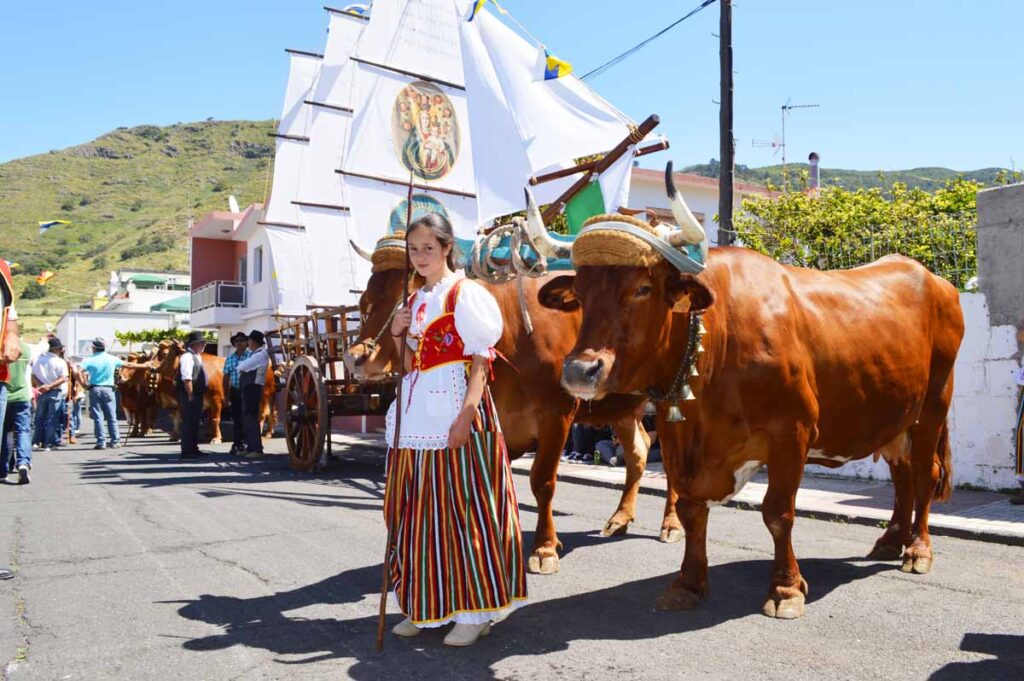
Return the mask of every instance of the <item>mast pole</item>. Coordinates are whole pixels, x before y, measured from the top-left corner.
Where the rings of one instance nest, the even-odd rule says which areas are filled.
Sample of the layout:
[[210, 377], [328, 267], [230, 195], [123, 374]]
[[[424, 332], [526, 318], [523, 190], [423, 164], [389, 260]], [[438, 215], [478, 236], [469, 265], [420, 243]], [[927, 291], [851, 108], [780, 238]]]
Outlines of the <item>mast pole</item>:
[[733, 243], [735, 234], [733, 230], [734, 196], [734, 164], [735, 146], [733, 132], [733, 99], [734, 93], [732, 39], [732, 0], [720, 0], [720, 130], [719, 222], [718, 229], [718, 244], [729, 245]]

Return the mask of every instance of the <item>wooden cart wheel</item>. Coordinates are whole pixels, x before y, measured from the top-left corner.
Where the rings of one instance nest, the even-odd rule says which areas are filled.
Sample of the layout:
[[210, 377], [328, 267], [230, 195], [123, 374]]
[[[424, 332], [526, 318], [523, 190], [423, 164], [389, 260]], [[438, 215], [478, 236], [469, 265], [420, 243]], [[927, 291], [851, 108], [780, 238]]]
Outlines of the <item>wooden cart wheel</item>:
[[304, 471], [313, 471], [318, 468], [324, 448], [325, 441], [330, 429], [326, 388], [316, 360], [307, 356], [300, 356], [294, 361], [286, 381], [285, 405], [286, 409], [285, 431], [292, 467]]

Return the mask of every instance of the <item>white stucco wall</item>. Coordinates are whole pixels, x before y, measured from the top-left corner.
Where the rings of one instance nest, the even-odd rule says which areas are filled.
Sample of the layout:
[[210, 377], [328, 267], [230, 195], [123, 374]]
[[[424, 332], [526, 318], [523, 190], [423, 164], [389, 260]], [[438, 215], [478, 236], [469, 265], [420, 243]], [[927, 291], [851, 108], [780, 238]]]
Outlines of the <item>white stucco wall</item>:
[[[1017, 352], [1016, 329], [1012, 326], [990, 326], [988, 307], [983, 293], [961, 293], [960, 298], [965, 321], [965, 335], [955, 366], [954, 397], [950, 416], [951, 446], [953, 457], [954, 485], [968, 484], [991, 489], [1015, 487], [1013, 435], [1016, 417], [1017, 389], [1015, 378], [1018, 362], [1014, 357]], [[883, 459], [876, 463], [870, 458], [832, 469], [812, 465], [807, 467], [807, 473], [822, 473], [844, 477], [860, 477], [889, 480], [889, 468]]]

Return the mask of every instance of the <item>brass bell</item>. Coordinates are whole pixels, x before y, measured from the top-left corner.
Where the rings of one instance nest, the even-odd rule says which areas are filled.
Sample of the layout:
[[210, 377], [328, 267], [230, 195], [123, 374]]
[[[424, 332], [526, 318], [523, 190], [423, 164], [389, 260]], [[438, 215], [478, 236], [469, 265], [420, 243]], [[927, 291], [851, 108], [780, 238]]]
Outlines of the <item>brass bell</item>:
[[692, 365], [689, 373], [689, 377], [699, 377], [699, 372], [695, 364], [693, 365]]
[[690, 401], [697, 400], [691, 389], [689, 385], [684, 384], [681, 392], [681, 396], [684, 401]]
[[644, 416], [652, 416], [656, 415], [657, 411], [655, 404], [649, 400], [644, 403]]
[[700, 336], [706, 335], [707, 331], [707, 330], [702, 320], [698, 322], [697, 334]]
[[696, 347], [695, 350], [695, 354], [699, 355], [704, 353], [705, 352], [705, 348], [704, 348], [702, 343], [698, 342]]
[[686, 420], [678, 404], [673, 404], [669, 406], [666, 418], [666, 422], [680, 422]]

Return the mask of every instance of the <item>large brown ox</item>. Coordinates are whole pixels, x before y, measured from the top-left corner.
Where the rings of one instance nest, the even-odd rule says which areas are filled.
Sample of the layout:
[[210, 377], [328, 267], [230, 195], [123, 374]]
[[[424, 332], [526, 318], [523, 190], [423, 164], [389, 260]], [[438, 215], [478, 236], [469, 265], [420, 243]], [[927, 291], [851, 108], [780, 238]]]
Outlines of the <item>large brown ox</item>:
[[[129, 437], [145, 437], [155, 424], [157, 406], [154, 393], [153, 369], [131, 369], [123, 366], [119, 371], [118, 382], [118, 389], [121, 395], [121, 404], [131, 425]], [[148, 363], [153, 359], [148, 353], [129, 354], [128, 360], [133, 363]]]
[[904, 572], [928, 573], [933, 559], [928, 528], [930, 503], [950, 496], [952, 470], [946, 417], [953, 391], [953, 368], [964, 327], [956, 288], [912, 260], [894, 255], [854, 270], [824, 272], [786, 266], [745, 248], [711, 248], [705, 271], [698, 276], [681, 273], [663, 260], [648, 267], [577, 264], [577, 275], [554, 278], [540, 293], [541, 302], [554, 309], [584, 312], [578, 340], [565, 362], [562, 384], [574, 395], [590, 398], [651, 388], [669, 392], [690, 336], [691, 312], [702, 311], [706, 332], [693, 386], [696, 400], [684, 403], [686, 422], [668, 422], [668, 404], [658, 405], [658, 430], [674, 489], [680, 495], [677, 508], [687, 536], [681, 573], [657, 603], [661, 609], [692, 609], [708, 594], [706, 532], [709, 507], [729, 501], [762, 465], [768, 466], [768, 486], [761, 513], [776, 546], [765, 615], [790, 619], [803, 615], [807, 584], [800, 572], [791, 543], [796, 494], [807, 462], [832, 467], [879, 452], [890, 463], [897, 497], [891, 522], [870, 556], [893, 559], [902, 555]]
[[[528, 279], [522, 282], [534, 333], [527, 334], [515, 283], [495, 285], [482, 283], [497, 299], [504, 322], [503, 334], [495, 348], [510, 360], [495, 362], [492, 391], [510, 456], [515, 458], [529, 451], [537, 452], [530, 473], [531, 487], [537, 503], [538, 520], [528, 570], [546, 575], [558, 571], [560, 546], [554, 526], [552, 503], [562, 448], [573, 420], [598, 425], [611, 424], [626, 452], [626, 482], [619, 505], [602, 530], [604, 537], [623, 534], [634, 519], [637, 496], [650, 442], [637, 419], [645, 397], [613, 394], [601, 400], [578, 403], [559, 387], [562, 359], [570, 349], [579, 327], [579, 314], [564, 315], [539, 306], [536, 293], [546, 279]], [[378, 378], [398, 363], [396, 349], [385, 329], [404, 289], [404, 255], [393, 269], [376, 267], [359, 302], [363, 320], [360, 336], [363, 340], [350, 348], [344, 360], [353, 374], [359, 380]], [[659, 539], [675, 543], [682, 538], [681, 525], [675, 514], [674, 498], [670, 489]], [[370, 342], [381, 334], [383, 342]]]
[[[168, 411], [172, 419], [173, 425], [172, 440], [180, 439], [180, 412], [175, 377], [179, 368], [179, 358], [186, 351], [183, 344], [176, 340], [165, 340], [160, 342], [155, 356], [156, 372], [156, 399], [159, 405]], [[225, 401], [223, 382], [223, 370], [225, 358], [204, 354], [202, 355], [208, 384], [207, 391], [204, 396], [204, 407], [210, 420], [212, 433], [211, 443], [221, 443], [220, 417]], [[268, 362], [267, 378], [262, 396], [260, 409], [261, 431], [272, 437], [276, 421], [276, 411], [273, 398], [276, 388], [271, 366]], [[232, 427], [240, 427], [239, 423]]]

